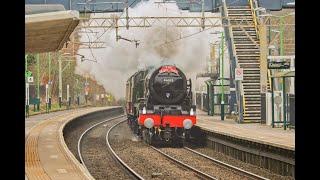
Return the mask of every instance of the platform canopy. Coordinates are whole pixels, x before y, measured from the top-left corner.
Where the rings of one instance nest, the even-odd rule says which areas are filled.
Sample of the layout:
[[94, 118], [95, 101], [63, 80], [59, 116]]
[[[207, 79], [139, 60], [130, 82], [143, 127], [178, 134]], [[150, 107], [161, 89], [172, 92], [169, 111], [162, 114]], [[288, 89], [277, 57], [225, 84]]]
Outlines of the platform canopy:
[[69, 11], [65, 11], [43, 12], [34, 14], [30, 13], [25, 15], [25, 53], [39, 53], [55, 51], [60, 50], [68, 39], [71, 34], [79, 23], [79, 11], [67, 10]]

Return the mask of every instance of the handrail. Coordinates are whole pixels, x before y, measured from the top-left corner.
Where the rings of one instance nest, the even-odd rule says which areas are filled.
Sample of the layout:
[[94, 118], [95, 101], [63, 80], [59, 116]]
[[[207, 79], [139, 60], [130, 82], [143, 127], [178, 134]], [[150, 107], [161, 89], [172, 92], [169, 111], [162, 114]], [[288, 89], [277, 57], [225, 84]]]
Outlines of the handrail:
[[[230, 25], [230, 21], [227, 9], [226, 7], [227, 7], [225, 0], [223, 0], [223, 4], [224, 2], [223, 6], [225, 14], [225, 16], [228, 22], [228, 25], [229, 27], [227, 27], [229, 32], [230, 39], [231, 41], [233, 54], [236, 59], [236, 54], [235, 48], [236, 50], [234, 42], [232, 41], [234, 41], [233, 34], [231, 30]], [[236, 66], [238, 66], [238, 64], [237, 60], [234, 62], [236, 62]]]
[[267, 71], [267, 75], [269, 82], [269, 87], [270, 89], [267, 89], [271, 91], [271, 70], [269, 68]]
[[256, 12], [254, 8], [253, 0], [249, 0], [249, 3], [253, 18], [253, 20], [254, 24], [257, 37], [259, 40], [259, 34], [258, 25]]
[[[240, 92], [240, 93], [234, 93], [236, 94], [237, 107], [240, 119], [240, 123], [243, 119], [243, 112], [241, 108], [242, 102], [241, 103], [241, 90], [242, 92], [241, 84], [243, 83], [239, 82], [235, 82], [235, 85], [237, 92]], [[233, 34], [231, 30], [231, 28], [230, 26], [226, 28], [228, 28], [229, 38], [230, 36], [230, 42], [232, 46], [232, 53], [235, 59], [235, 65], [236, 67], [240, 67], [238, 63], [237, 57], [236, 54], [236, 50], [234, 41]], [[222, 5], [224, 13], [225, 13], [224, 16], [226, 17], [228, 24], [228, 25], [230, 25], [230, 20], [228, 17], [229, 17], [227, 7], [225, 0], [222, 0], [223, 5]]]

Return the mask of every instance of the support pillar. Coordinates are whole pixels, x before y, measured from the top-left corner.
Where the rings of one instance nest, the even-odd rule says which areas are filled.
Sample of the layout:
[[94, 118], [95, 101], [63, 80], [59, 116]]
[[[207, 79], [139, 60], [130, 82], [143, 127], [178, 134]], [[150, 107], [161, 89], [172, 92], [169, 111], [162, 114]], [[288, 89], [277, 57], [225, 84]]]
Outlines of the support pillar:
[[59, 67], [59, 108], [61, 108], [62, 98], [62, 63], [60, 55], [59, 55], [58, 59]]

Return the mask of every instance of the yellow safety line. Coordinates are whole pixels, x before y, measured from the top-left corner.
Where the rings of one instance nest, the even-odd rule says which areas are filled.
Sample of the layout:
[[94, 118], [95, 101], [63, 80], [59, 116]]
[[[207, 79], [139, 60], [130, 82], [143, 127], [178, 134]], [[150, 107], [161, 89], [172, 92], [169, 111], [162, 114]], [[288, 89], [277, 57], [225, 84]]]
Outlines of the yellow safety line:
[[[70, 113], [64, 114], [54, 118], [51, 118], [45, 121], [40, 123], [31, 129], [27, 137], [25, 147], [25, 169], [27, 177], [31, 180], [32, 179], [49, 180], [51, 179], [47, 173], [45, 171], [41, 163], [39, 154], [38, 149], [38, 142], [40, 134], [44, 128], [48, 126], [49, 124], [61, 121], [61, 119], [69, 118], [73, 116], [74, 116], [74, 112]], [[80, 113], [88, 111], [88, 109], [83, 110], [77, 111], [77, 113]], [[60, 146], [59, 149], [61, 150]]]

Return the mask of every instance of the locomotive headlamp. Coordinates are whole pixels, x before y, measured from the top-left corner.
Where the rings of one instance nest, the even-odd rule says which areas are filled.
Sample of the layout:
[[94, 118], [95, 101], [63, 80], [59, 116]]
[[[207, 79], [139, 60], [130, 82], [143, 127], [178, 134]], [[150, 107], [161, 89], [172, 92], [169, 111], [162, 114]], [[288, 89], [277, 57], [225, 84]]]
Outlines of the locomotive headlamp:
[[186, 119], [183, 121], [183, 125], [184, 129], [190, 129], [192, 126], [193, 125], [191, 120], [190, 119]]
[[195, 114], [193, 108], [191, 108], [190, 112], [190, 116], [196, 115]]
[[142, 114], [146, 114], [146, 107], [143, 107]]
[[150, 129], [151, 128], [154, 126], [154, 120], [151, 118], [146, 118], [144, 122], [144, 125], [145, 127]]

